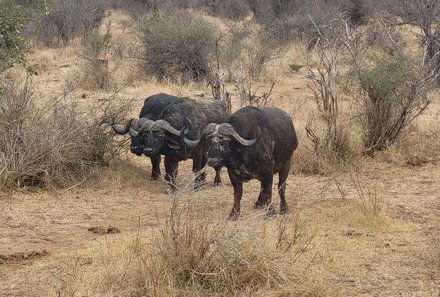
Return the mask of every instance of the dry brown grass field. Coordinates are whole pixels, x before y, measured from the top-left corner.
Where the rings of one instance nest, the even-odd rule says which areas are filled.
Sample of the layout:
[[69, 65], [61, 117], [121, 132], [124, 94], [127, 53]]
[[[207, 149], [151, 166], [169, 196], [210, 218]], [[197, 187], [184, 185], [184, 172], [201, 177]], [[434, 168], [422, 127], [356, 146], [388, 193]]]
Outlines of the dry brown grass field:
[[[290, 209], [287, 215], [266, 219], [261, 212], [252, 207], [259, 191], [259, 184], [256, 180], [245, 184], [241, 218], [233, 222], [225, 220], [232, 204], [232, 189], [226, 170], [222, 171], [223, 185], [216, 187], [211, 184], [214, 172], [208, 168], [208, 184], [200, 191], [192, 192], [189, 180], [192, 176], [190, 161], [181, 162], [178, 179], [182, 189], [172, 196], [165, 195], [163, 181], [149, 181], [150, 163], [148, 158], [131, 155], [127, 146], [120, 163], [94, 170], [86, 181], [61, 189], [42, 189], [28, 188], [0, 193], [0, 296], [414, 296], [433, 297], [440, 296], [440, 131], [440, 97], [437, 90], [430, 94], [432, 104], [396, 144], [372, 158], [358, 156], [344, 165], [324, 164], [310, 153], [311, 145], [305, 134], [305, 124], [316, 119], [316, 105], [304, 70], [293, 74], [287, 67], [288, 63], [305, 64], [304, 53], [297, 44], [293, 44], [281, 57], [271, 62], [261, 79], [262, 89], [270, 87], [271, 81], [276, 80], [270, 104], [292, 113], [301, 145], [294, 154], [293, 170], [288, 179], [286, 195]], [[211, 96], [205, 82], [184, 84], [154, 80], [141, 75], [130, 59], [120, 59], [110, 53], [108, 57], [110, 69], [118, 63], [111, 75], [111, 87], [104, 91], [90, 90], [80, 71], [81, 66], [77, 56], [80, 41], [73, 41], [68, 47], [54, 48], [36, 47], [28, 58], [40, 74], [34, 77], [37, 97], [61, 96], [67, 80], [73, 83], [80, 82], [68, 99], [81, 106], [113, 95], [121, 101], [133, 100], [132, 116], [137, 116], [144, 98], [155, 93], [163, 92], [203, 99], [200, 94]], [[136, 43], [129, 16], [113, 10], [106, 18], [111, 18], [111, 32], [120, 43], [135, 47]], [[347, 93], [341, 101], [341, 108], [348, 114], [352, 107]], [[237, 90], [230, 84], [234, 110], [239, 108]], [[360, 141], [359, 131], [352, 130], [352, 144], [355, 148]], [[274, 194], [273, 201], [278, 206], [278, 196]], [[318, 167], [318, 174], [308, 174]]]

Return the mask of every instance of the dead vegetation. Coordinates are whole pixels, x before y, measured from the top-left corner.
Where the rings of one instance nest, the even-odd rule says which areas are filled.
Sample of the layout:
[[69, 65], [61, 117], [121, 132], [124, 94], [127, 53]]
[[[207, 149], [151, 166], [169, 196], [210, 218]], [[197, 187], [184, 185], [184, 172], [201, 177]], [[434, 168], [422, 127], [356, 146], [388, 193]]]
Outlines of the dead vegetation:
[[70, 101], [69, 90], [66, 89], [63, 97], [44, 102], [38, 101], [34, 93], [36, 87], [29, 75], [23, 78], [11, 78], [6, 80], [0, 111], [1, 115], [0, 128], [1, 138], [0, 142], [1, 162], [0, 179], [3, 187], [8, 188], [35, 186], [56, 187], [68, 187], [75, 183], [83, 181], [93, 167], [107, 165], [112, 159], [117, 158], [118, 146], [114, 146], [113, 135], [106, 128], [114, 117], [128, 111], [127, 105], [115, 106], [111, 97], [97, 104], [92, 104], [89, 112], [83, 113]]
[[59, 276], [58, 296], [86, 295], [127, 296], [137, 295], [150, 296], [178, 295], [193, 296], [222, 296], [227, 295], [246, 296], [286, 294], [290, 296], [336, 296], [338, 290], [329, 286], [324, 289], [320, 280], [313, 279], [305, 274], [299, 260], [309, 249], [315, 235], [305, 224], [301, 216], [281, 217], [269, 223], [261, 214], [233, 223], [222, 220], [212, 220], [211, 216], [205, 211], [206, 207], [202, 196], [193, 199], [181, 191], [170, 197], [169, 209], [164, 223], [158, 222], [161, 227], [147, 232], [139, 230], [134, 234], [121, 239], [103, 241], [101, 245], [88, 252], [90, 256], [88, 265], [84, 265], [82, 260], [76, 260], [65, 267], [65, 273]]

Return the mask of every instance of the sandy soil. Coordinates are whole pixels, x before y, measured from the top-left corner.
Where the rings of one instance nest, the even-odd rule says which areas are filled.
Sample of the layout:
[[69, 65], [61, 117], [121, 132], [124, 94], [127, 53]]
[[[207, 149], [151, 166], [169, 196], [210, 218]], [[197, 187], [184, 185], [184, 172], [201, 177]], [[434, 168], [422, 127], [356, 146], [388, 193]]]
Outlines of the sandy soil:
[[[307, 224], [315, 226], [316, 234], [311, 249], [314, 255], [310, 260], [311, 268], [342, 288], [345, 296], [436, 296], [439, 292], [439, 269], [435, 257], [440, 231], [440, 164], [431, 164], [421, 167], [398, 167], [394, 165], [365, 162], [359, 165], [357, 170], [328, 177], [316, 176], [290, 176], [288, 181], [287, 198], [293, 212], [301, 212], [307, 219]], [[143, 158], [135, 161], [139, 169], [127, 179], [122, 171], [107, 175], [110, 180], [104, 180], [100, 186], [73, 189], [66, 192], [17, 193], [5, 195], [1, 198], [2, 210], [0, 214], [0, 296], [45, 296], [53, 289], [48, 281], [53, 278], [54, 269], [62, 267], [65, 256], [85, 248], [102, 235], [89, 231], [90, 227], [116, 227], [124, 234], [157, 226], [170, 206], [170, 199], [163, 192], [163, 182], [147, 180], [148, 161]], [[213, 214], [220, 219], [225, 219], [232, 202], [232, 190], [225, 172], [223, 172], [224, 184], [219, 187], [209, 185], [202, 191], [186, 194], [202, 197]], [[359, 217], [350, 217], [356, 211], [351, 207], [365, 198], [366, 204], [373, 196], [379, 203], [384, 222], [378, 222], [376, 218], [370, 222], [359, 222]], [[258, 182], [246, 183], [243, 201], [243, 217], [255, 214], [252, 204], [258, 192]], [[190, 164], [183, 164], [182, 177], [189, 176]], [[122, 236], [119, 234], [110, 234], [104, 236]], [[52, 269], [47, 269], [47, 263], [51, 263]], [[214, 177], [211, 171], [207, 179]], [[43, 264], [44, 270], [39, 269]]]

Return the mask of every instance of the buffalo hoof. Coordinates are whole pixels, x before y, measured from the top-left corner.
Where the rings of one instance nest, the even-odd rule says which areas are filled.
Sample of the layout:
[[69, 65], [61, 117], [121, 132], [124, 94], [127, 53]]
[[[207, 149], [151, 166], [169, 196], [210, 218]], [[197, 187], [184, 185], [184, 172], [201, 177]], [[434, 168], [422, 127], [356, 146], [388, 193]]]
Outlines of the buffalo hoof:
[[206, 184], [206, 182], [197, 182], [199, 183], [195, 183], [194, 186], [194, 191], [198, 191], [203, 189]]
[[158, 180], [162, 177], [159, 175], [152, 175], [151, 178], [152, 181]]
[[276, 216], [276, 212], [273, 206], [271, 204], [266, 210], [265, 214], [264, 215], [266, 219], [274, 218]]
[[288, 212], [288, 208], [287, 204], [281, 204], [280, 207], [280, 214], [286, 214]]
[[239, 218], [240, 214], [240, 212], [235, 210], [236, 209], [232, 209], [228, 217], [228, 220], [235, 221]]
[[259, 198], [254, 205], [254, 208], [258, 209], [262, 209], [268, 205], [261, 200]]
[[217, 176], [214, 180], [214, 186], [218, 186], [222, 185], [222, 182], [221, 178], [217, 178]]

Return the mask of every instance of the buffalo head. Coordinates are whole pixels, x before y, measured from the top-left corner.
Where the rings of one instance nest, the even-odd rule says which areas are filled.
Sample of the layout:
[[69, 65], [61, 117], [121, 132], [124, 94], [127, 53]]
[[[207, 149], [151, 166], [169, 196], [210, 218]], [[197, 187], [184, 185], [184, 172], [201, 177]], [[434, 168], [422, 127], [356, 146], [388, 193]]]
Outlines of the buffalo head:
[[[131, 152], [139, 156], [143, 154], [147, 156], [155, 156], [166, 143], [166, 134], [168, 133], [176, 136], [180, 136], [180, 131], [173, 128], [167, 121], [163, 120], [152, 121], [146, 118], [141, 118], [139, 119], [133, 119], [129, 120], [124, 128], [118, 127], [112, 123], [112, 127], [115, 132], [121, 135], [129, 133], [131, 137], [131, 144], [130, 148]], [[175, 149], [178, 148], [178, 143], [174, 141], [170, 140], [167, 143], [170, 147]]]
[[199, 139], [195, 140], [189, 140], [186, 136], [189, 132], [191, 128], [191, 122], [186, 119], [185, 127], [181, 130], [180, 135], [183, 142], [189, 147], [193, 148], [206, 143], [207, 147], [208, 160], [207, 163], [211, 166], [224, 166], [223, 162], [227, 159], [231, 152], [231, 142], [237, 143], [240, 146], [248, 147], [256, 144], [260, 139], [261, 135], [261, 131], [259, 127], [256, 128], [256, 138], [248, 140], [239, 135], [232, 125], [228, 123], [219, 124], [213, 123], [208, 124], [204, 129]]

